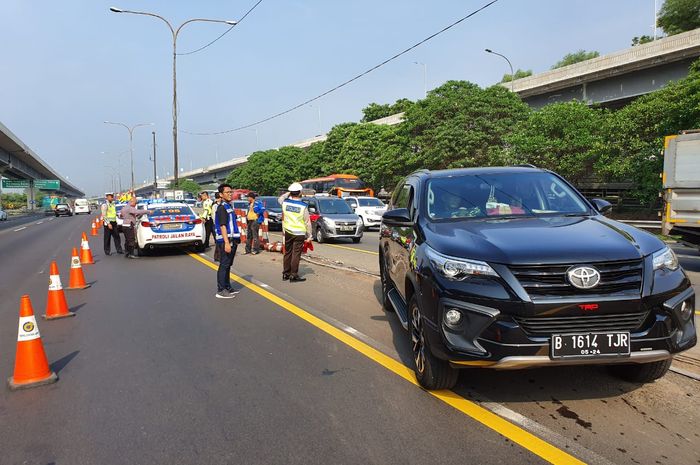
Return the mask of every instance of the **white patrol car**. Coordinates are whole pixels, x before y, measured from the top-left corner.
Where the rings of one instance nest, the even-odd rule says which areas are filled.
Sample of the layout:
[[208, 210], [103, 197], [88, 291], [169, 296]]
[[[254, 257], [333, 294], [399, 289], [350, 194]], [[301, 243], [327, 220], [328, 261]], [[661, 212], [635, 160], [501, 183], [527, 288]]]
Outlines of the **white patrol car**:
[[381, 225], [382, 215], [387, 211], [387, 206], [380, 200], [376, 198], [367, 196], [360, 196], [358, 197], [345, 197], [344, 200], [350, 205], [356, 215], [357, 214], [360, 218], [360, 222], [364, 229], [368, 229], [372, 227], [378, 227]]
[[149, 205], [147, 215], [142, 216], [136, 230], [137, 245], [140, 253], [146, 250], [151, 251], [157, 247], [181, 245], [194, 245], [198, 251], [203, 251], [204, 226], [201, 219], [193, 212], [189, 205], [183, 202], [176, 203], [154, 203]]

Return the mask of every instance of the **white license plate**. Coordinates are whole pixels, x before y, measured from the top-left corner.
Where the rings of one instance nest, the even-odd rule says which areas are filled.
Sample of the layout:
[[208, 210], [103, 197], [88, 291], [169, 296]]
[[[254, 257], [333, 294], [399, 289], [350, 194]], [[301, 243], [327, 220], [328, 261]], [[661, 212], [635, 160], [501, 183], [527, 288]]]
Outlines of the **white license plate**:
[[182, 227], [182, 223], [165, 223], [167, 224], [163, 224], [162, 229], [167, 230], [174, 230], [181, 229]]
[[587, 333], [552, 335], [551, 344], [551, 358], [567, 358], [571, 357], [592, 358], [603, 356], [630, 356], [630, 332], [607, 332], [605, 333]]
[[338, 229], [341, 231], [353, 231], [355, 228], [351, 226], [340, 226]]

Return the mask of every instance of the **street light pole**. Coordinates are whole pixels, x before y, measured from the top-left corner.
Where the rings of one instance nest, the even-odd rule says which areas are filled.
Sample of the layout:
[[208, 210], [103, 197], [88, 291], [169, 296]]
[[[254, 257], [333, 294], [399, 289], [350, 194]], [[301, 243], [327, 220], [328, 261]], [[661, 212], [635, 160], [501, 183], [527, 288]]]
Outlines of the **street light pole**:
[[116, 122], [104, 121], [105, 124], [119, 125], [127, 129], [129, 133], [130, 149], [129, 147], [130, 153], [131, 177], [131, 189], [133, 192], [134, 186], [134, 171], [133, 148], [133, 132], [136, 128], [146, 126], [152, 126], [154, 123], [141, 123], [130, 127], [123, 123]]
[[415, 61], [414, 64], [421, 65], [423, 66], [424, 82], [424, 98], [428, 97], [427, 96], [427, 65], [424, 63]]
[[514, 92], [514, 86], [513, 82], [515, 78], [514, 73], [513, 67], [509, 59], [505, 56], [499, 53], [495, 52], [490, 49], [485, 49], [485, 52], [492, 54], [497, 55], [505, 59], [507, 62], [510, 68], [511, 72], [511, 92]]
[[154, 197], [157, 191], [157, 175], [156, 154], [156, 135], [155, 131], [152, 131], [153, 145], [153, 159], [154, 191]]
[[111, 7], [110, 11], [117, 13], [127, 13], [154, 17], [164, 21], [172, 33], [173, 45], [173, 92], [172, 111], [173, 123], [173, 146], [174, 168], [174, 182], [177, 186], [179, 173], [178, 164], [178, 141], [177, 118], [177, 73], [176, 68], [177, 48], [177, 38], [181, 29], [187, 24], [194, 22], [206, 22], [227, 24], [234, 27], [238, 21], [228, 20], [218, 20], [199, 18], [191, 19], [183, 22], [176, 30], [168, 20], [161, 16], [153, 13], [127, 10]]

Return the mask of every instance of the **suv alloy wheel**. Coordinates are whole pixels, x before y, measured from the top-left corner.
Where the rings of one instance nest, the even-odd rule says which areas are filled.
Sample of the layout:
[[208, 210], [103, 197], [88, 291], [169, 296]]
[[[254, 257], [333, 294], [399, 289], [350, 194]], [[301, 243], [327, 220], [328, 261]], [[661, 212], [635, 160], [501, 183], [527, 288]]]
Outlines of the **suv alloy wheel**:
[[417, 380], [422, 387], [429, 390], [433, 390], [450, 389], [454, 387], [458, 379], [459, 371], [454, 368], [447, 361], [438, 359], [432, 354], [425, 338], [423, 320], [416, 296], [411, 297], [409, 304], [409, 330], [415, 366], [415, 372]]

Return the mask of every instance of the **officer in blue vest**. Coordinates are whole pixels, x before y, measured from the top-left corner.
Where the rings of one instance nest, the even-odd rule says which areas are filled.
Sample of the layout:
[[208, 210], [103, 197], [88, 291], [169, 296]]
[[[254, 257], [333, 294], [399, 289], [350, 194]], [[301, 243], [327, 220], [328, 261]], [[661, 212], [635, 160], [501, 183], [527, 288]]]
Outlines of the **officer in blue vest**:
[[238, 292], [231, 289], [230, 276], [230, 271], [235, 255], [237, 247], [240, 242], [240, 233], [237, 224], [235, 212], [231, 203], [233, 190], [231, 185], [223, 183], [217, 188], [223, 201], [216, 211], [214, 216], [215, 236], [216, 245], [220, 259], [217, 274], [217, 298], [233, 298]]

